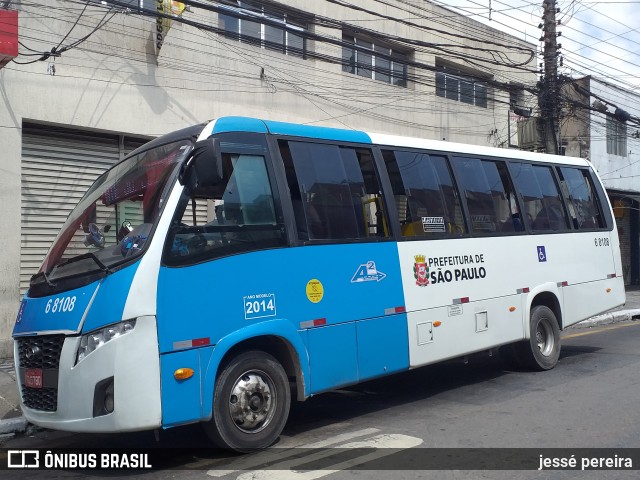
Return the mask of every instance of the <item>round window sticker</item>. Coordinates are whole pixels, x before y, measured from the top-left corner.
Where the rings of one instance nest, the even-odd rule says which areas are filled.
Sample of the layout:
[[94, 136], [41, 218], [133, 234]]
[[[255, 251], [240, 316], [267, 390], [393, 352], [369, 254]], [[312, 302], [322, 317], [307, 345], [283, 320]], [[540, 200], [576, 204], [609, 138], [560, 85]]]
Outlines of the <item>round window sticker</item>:
[[317, 303], [321, 301], [323, 297], [324, 293], [323, 285], [318, 279], [312, 279], [307, 282], [306, 289], [307, 298], [313, 303]]

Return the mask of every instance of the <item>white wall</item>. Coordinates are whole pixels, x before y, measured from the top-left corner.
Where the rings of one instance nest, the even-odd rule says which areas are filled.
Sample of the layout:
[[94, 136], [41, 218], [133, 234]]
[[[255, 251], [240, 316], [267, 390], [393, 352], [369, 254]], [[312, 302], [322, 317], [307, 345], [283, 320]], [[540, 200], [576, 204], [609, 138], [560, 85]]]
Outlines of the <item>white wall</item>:
[[[604, 114], [592, 111], [590, 125], [591, 149], [591, 159], [603, 180], [606, 188], [630, 192], [640, 193], [640, 138], [632, 136], [635, 132], [640, 132], [640, 127], [628, 122], [627, 129], [627, 156], [622, 156], [607, 154], [606, 129], [606, 119]], [[592, 96], [591, 105], [599, 96], [623, 109], [636, 118], [640, 117], [640, 95], [629, 92], [600, 82], [592, 78], [590, 84]], [[608, 111], [613, 112], [613, 108], [609, 106]]]

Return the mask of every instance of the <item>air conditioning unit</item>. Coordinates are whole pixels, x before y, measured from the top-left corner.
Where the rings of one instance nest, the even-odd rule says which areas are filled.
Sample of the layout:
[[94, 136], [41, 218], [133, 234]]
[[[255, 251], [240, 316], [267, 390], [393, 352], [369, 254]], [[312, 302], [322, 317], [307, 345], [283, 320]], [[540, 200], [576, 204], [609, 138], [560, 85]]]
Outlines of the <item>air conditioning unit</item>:
[[517, 127], [518, 135], [518, 146], [523, 149], [534, 149], [541, 146], [542, 142], [540, 132], [539, 117], [532, 117], [518, 121]]

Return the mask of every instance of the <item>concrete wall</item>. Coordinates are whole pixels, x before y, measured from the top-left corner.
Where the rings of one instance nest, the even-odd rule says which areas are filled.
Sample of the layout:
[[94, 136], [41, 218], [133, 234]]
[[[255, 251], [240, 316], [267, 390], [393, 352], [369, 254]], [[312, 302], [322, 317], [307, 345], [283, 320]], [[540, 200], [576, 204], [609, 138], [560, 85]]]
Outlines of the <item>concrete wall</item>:
[[[3, 241], [0, 262], [0, 357], [10, 354], [10, 335], [19, 303], [18, 279], [20, 255], [21, 151], [21, 128], [24, 120], [99, 131], [154, 136], [223, 115], [246, 115], [289, 121], [498, 146], [506, 143], [509, 94], [495, 90], [486, 109], [436, 97], [433, 72], [414, 69], [422, 83], [412, 83], [405, 89], [342, 72], [341, 65], [316, 59], [299, 59], [244, 44], [177, 22], [172, 27], [158, 56], [155, 51], [155, 19], [117, 12], [109, 22], [80, 46], [63, 53], [58, 59], [23, 65], [12, 63], [0, 71], [0, 142], [3, 158], [0, 179], [0, 237]], [[19, 9], [19, 36], [28, 49], [50, 52], [70, 30], [84, 6], [62, 0], [44, 0], [41, 5], [14, 3], [11, 8]], [[285, 5], [311, 14], [329, 17], [373, 30], [434, 43], [454, 43], [490, 49], [486, 42], [450, 37], [345, 8], [324, 1], [290, 0]], [[396, 18], [407, 18], [426, 27], [491, 38], [507, 45], [522, 45], [536, 51], [534, 46], [425, 2], [420, 10], [395, 1], [397, 8], [366, 0], [357, 5]], [[499, 81], [534, 85], [536, 75], [504, 66], [489, 65], [477, 69]], [[106, 13], [102, 7], [88, 7], [63, 44], [67, 44], [91, 32]], [[457, 62], [436, 48], [422, 47], [414, 53], [414, 61], [433, 66], [437, 56]], [[218, 14], [193, 8], [183, 18], [218, 26]], [[309, 48], [340, 58], [341, 47], [310, 41]], [[341, 31], [330, 25], [313, 25], [312, 32], [341, 39]], [[483, 58], [493, 58], [490, 53], [453, 47], [454, 51], [470, 53]], [[527, 54], [508, 52], [512, 63], [527, 62]], [[55, 76], [48, 74], [48, 63], [55, 64]], [[23, 63], [38, 57], [22, 56], [18, 60]], [[21, 46], [20, 53], [34, 53]], [[535, 70], [535, 58], [528, 65]]]
[[[590, 159], [591, 150], [590, 123], [591, 115], [588, 109], [582, 108], [579, 105], [590, 105], [590, 95], [584, 93], [589, 91], [589, 76], [581, 79], [576, 80], [571, 84], [565, 85], [562, 92], [564, 96], [570, 99], [566, 104], [561, 123], [561, 142], [565, 149], [565, 155], [580, 158]], [[579, 90], [574, 88], [574, 84], [581, 88]]]

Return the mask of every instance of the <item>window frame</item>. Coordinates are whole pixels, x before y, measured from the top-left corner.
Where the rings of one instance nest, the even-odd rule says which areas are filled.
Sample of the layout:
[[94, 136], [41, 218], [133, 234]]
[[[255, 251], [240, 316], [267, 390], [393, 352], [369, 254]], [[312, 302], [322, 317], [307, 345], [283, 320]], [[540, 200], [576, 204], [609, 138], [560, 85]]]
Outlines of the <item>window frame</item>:
[[[452, 171], [455, 176], [461, 201], [469, 236], [474, 238], [501, 237], [528, 235], [532, 233], [528, 225], [523, 219], [523, 201], [519, 191], [515, 184], [510, 166], [511, 159], [507, 157], [497, 157], [480, 155], [458, 152], [450, 152], [449, 159]], [[453, 158], [457, 156], [471, 158], [484, 162], [501, 163], [503, 166], [507, 175], [509, 183], [515, 195], [515, 200], [519, 211], [522, 224], [522, 230], [505, 231], [495, 232], [474, 232], [472, 226], [472, 218], [468, 208], [465, 191], [460, 188], [462, 184], [458, 170], [454, 165]]]
[[[306, 59], [308, 58], [308, 39], [305, 35], [309, 28], [310, 18], [293, 10], [286, 10], [282, 12], [270, 4], [246, 2], [247, 6], [222, 3], [218, 6], [227, 13], [218, 12], [218, 22], [224, 36], [245, 43], [251, 44], [263, 49], [280, 53], [284, 55]], [[242, 34], [242, 21], [259, 24], [260, 38]], [[278, 28], [282, 30], [283, 36], [282, 44], [276, 43], [267, 39], [267, 27]], [[299, 36], [302, 40], [302, 52], [291, 44], [290, 35], [294, 34], [290, 30], [301, 32]], [[222, 19], [223, 16], [234, 18], [237, 22], [237, 32], [226, 29]], [[273, 26], [271, 22], [279, 23], [279, 27]], [[261, 11], [252, 10], [250, 6]], [[255, 15], [255, 19], [249, 18]], [[270, 22], [265, 24], [264, 20]]]
[[[386, 177], [389, 182], [389, 187], [391, 195], [387, 197], [387, 204], [389, 204], [389, 198], [393, 199], [393, 212], [396, 218], [394, 225], [397, 231], [397, 239], [404, 241], [413, 241], [430, 240], [468, 238], [471, 237], [468, 222], [468, 217], [462, 199], [458, 181], [452, 168], [451, 161], [451, 152], [399, 146], [389, 146], [377, 145], [384, 166]], [[456, 234], [448, 232], [431, 236], [404, 236], [402, 233], [402, 225], [399, 220], [397, 207], [389, 173], [384, 158], [384, 151], [421, 154], [432, 156], [444, 157], [446, 163], [446, 167], [450, 175], [453, 191], [460, 204], [463, 224], [463, 232]]]
[[[609, 197], [601, 189], [599, 183], [594, 177], [594, 173], [590, 168], [574, 165], [556, 164], [555, 168], [558, 181], [560, 185], [560, 189], [567, 211], [572, 232], [581, 232], [610, 231], [613, 229], [613, 225], [610, 209], [604, 207], [602, 200]], [[581, 172], [583, 177], [588, 183], [594, 197], [595, 207], [599, 216], [602, 220], [603, 226], [599, 226], [588, 228], [581, 228], [573, 222], [573, 218], [570, 212], [569, 206], [569, 202], [573, 202], [573, 197], [567, 198], [561, 182], [567, 182], [561, 172], [561, 168], [566, 168], [576, 170]], [[567, 185], [567, 194], [571, 194]], [[610, 207], [608, 200], [606, 205]], [[575, 205], [571, 206], [575, 209]]]
[[[439, 150], [397, 145], [375, 144], [375, 148], [380, 156], [380, 167], [384, 173], [384, 179], [387, 184], [384, 196], [389, 216], [396, 217], [391, 219], [391, 226], [395, 233], [396, 241], [415, 241], [436, 240], [448, 238], [477, 238], [540, 235], [548, 235], [574, 233], [581, 233], [591, 231], [611, 231], [614, 227], [612, 216], [604, 202], [608, 198], [594, 171], [586, 166], [514, 158], [507, 156], [495, 156], [479, 155], [449, 150]], [[429, 237], [402, 236], [401, 227], [389, 174], [382, 155], [384, 150], [420, 153], [446, 157], [449, 170], [452, 175], [454, 191], [460, 200], [465, 228], [465, 232], [460, 235], [448, 235]], [[452, 160], [453, 156], [471, 156], [482, 161], [500, 162], [504, 165], [514, 192], [517, 205], [523, 224], [523, 230], [519, 231], [495, 233], [491, 232], [483, 233], [473, 232], [470, 227], [471, 218], [463, 192], [460, 187], [460, 179], [456, 170], [453, 166]], [[551, 169], [553, 181], [559, 193], [563, 208], [569, 220], [569, 226], [561, 230], [533, 230], [528, 220], [522, 215], [524, 203], [520, 189], [515, 185], [511, 164], [515, 162], [547, 167]], [[561, 187], [558, 168], [575, 168], [587, 172], [599, 208], [604, 220], [605, 226], [594, 229], [575, 229], [572, 223], [568, 208], [567, 201]], [[394, 203], [390, 205], [390, 199], [394, 199]]]
[[[283, 230], [283, 245], [266, 249], [312, 245], [325, 245], [417, 241], [451, 239], [501, 237], [529, 235], [545, 235], [588, 232], [593, 231], [611, 231], [614, 225], [611, 214], [603, 202], [607, 197], [594, 171], [587, 167], [583, 166], [514, 158], [507, 156], [490, 156], [454, 151], [372, 143], [352, 142], [311, 137], [265, 133], [247, 133], [239, 132], [222, 134], [218, 136], [230, 142], [234, 140], [239, 143], [253, 143], [260, 142], [265, 150], [264, 158], [272, 193], [277, 223]], [[381, 203], [387, 221], [388, 237], [372, 236], [349, 239], [299, 239], [297, 227], [283, 159], [279, 147], [279, 141], [302, 142], [312, 144], [331, 145], [340, 148], [365, 149], [369, 151], [381, 194]], [[556, 188], [560, 193], [563, 206], [568, 215], [567, 200], [562, 190], [558, 168], [573, 168], [586, 172], [596, 199], [596, 205], [600, 210], [605, 226], [592, 229], [576, 229], [571, 221], [568, 228], [561, 230], [545, 231], [533, 230], [529, 221], [522, 216], [524, 229], [520, 231], [486, 232], [473, 232], [470, 227], [471, 218], [458, 173], [452, 162], [453, 156], [468, 156], [479, 160], [500, 163], [506, 167], [506, 173], [515, 193], [518, 210], [522, 213], [524, 204], [521, 192], [514, 180], [511, 163], [522, 163], [534, 166], [543, 166], [551, 169]], [[390, 176], [383, 155], [384, 150], [423, 154], [443, 157], [451, 177], [454, 194], [459, 198], [465, 232], [458, 234], [445, 233], [432, 236], [403, 236]], [[166, 263], [163, 253], [162, 266], [180, 267], [209, 261], [229, 255], [212, 256], [178, 264], [174, 262]], [[231, 253], [230, 255], [262, 251], [258, 249]], [[233, 153], [255, 153], [255, 151], [238, 151]]]
[[[282, 200], [281, 205], [285, 214], [290, 246], [351, 244], [389, 242], [397, 241], [399, 232], [396, 228], [397, 219], [394, 211], [390, 207], [388, 199], [391, 188], [386, 170], [381, 170], [381, 155], [376, 144], [327, 140], [321, 138], [285, 135], [267, 134], [272, 157], [277, 163], [277, 169], [276, 173], [280, 187], [280, 193]], [[330, 145], [342, 148], [364, 149], [370, 151], [374, 170], [377, 178], [381, 193], [381, 201], [389, 232], [387, 237], [371, 236], [349, 239], [299, 239], [297, 224], [292, 203], [292, 198], [287, 179], [284, 160], [280, 152], [279, 142], [302, 142], [312, 144]]]
[[628, 137], [627, 130], [627, 123], [620, 120], [609, 115], [607, 115], [605, 129], [606, 127], [606, 150], [607, 154], [623, 157], [628, 157], [627, 138]]
[[[365, 78], [388, 85], [404, 88], [408, 88], [408, 70], [409, 56], [411, 52], [395, 48], [384, 41], [377, 42], [373, 39], [342, 31], [342, 72]], [[360, 50], [365, 55], [370, 57], [371, 64], [361, 68], [358, 58]], [[376, 64], [376, 58], [384, 59], [388, 64], [388, 69], [380, 71]], [[345, 50], [351, 50], [354, 59], [352, 64], [350, 60], [345, 60]], [[402, 77], [396, 77], [396, 72], [399, 65], [402, 72]], [[367, 43], [371, 46], [359, 46], [358, 41]], [[388, 76], [388, 81], [378, 78], [379, 75]], [[369, 74], [364, 75], [359, 72], [359, 67]]]
[[[489, 77], [484, 81], [479, 79], [483, 77], [479, 72], [475, 78], [471, 72], [467, 73], [462, 69], [452, 65], [436, 61], [435, 82], [435, 90], [436, 96], [468, 105], [475, 106], [479, 108], [489, 108], [490, 92], [488, 83]], [[463, 83], [472, 85], [471, 97], [463, 92]], [[453, 87], [447, 88], [447, 84], [455, 82], [457, 86], [454, 91]], [[466, 101], [463, 97], [471, 98], [472, 101]]]
[[263, 156], [272, 198], [276, 223], [276, 228], [280, 228], [282, 233], [281, 244], [276, 246], [269, 246], [262, 248], [252, 248], [221, 252], [216, 249], [209, 249], [206, 254], [190, 255], [183, 258], [179, 257], [170, 257], [169, 252], [172, 246], [169, 241], [173, 238], [171, 231], [180, 221], [191, 203], [190, 186], [187, 182], [184, 188], [175, 210], [172, 214], [171, 224], [167, 232], [161, 258], [161, 266], [173, 268], [181, 268], [208, 262], [239, 254], [244, 254], [288, 247], [290, 243], [286, 227], [286, 217], [282, 208], [282, 199], [276, 172], [274, 168], [274, 158], [269, 144], [264, 134], [256, 133], [238, 132], [240, 133], [225, 133], [212, 135], [219, 139], [223, 154], [234, 154], [257, 155], [256, 150], [248, 146], [251, 145], [262, 149], [259, 155]]
[[[565, 217], [567, 221], [565, 224], [567, 228], [556, 230], [544, 230], [534, 229], [533, 226], [526, 215], [522, 215], [526, 228], [528, 234], [533, 235], [545, 235], [561, 233], [568, 233], [573, 231], [571, 219], [565, 197], [562, 190], [559, 176], [556, 167], [563, 166], [556, 163], [539, 162], [517, 159], [511, 159], [508, 163], [511, 170], [513, 163], [527, 164], [536, 167], [543, 167], [548, 168], [551, 172], [552, 178], [560, 199]], [[520, 189], [516, 185], [515, 189], [519, 198], [520, 211], [522, 214], [525, 202]], [[512, 170], [511, 177], [515, 179]]]

